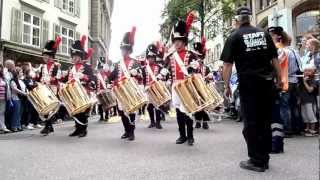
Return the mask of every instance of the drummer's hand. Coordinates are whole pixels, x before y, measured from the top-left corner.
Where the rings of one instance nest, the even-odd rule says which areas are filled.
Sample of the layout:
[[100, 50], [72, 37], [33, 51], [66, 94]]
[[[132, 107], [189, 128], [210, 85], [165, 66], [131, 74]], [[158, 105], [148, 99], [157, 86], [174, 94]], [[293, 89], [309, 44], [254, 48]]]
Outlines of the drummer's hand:
[[277, 80], [276, 87], [277, 85], [277, 89], [283, 89], [284, 83], [285, 82], [281, 79], [279, 80]]
[[230, 96], [231, 98], [232, 92], [230, 86], [226, 86], [224, 91], [224, 95], [229, 98]]
[[198, 61], [192, 61], [190, 64], [191, 67], [196, 70], [197, 69], [198, 69], [200, 65]]
[[155, 77], [159, 80], [162, 80], [163, 79], [163, 75], [161, 74], [159, 74]]
[[107, 84], [107, 89], [112, 89], [113, 85], [112, 87], [112, 84]]
[[137, 76], [138, 74], [138, 73], [136, 69], [132, 69], [131, 68], [130, 73], [132, 76]]

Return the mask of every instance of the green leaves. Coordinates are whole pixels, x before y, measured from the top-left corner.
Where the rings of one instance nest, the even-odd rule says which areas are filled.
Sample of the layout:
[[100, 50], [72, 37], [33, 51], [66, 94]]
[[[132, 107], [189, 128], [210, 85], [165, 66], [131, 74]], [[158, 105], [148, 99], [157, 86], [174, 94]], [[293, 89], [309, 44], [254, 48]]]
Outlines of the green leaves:
[[175, 23], [180, 19], [186, 20], [185, 19], [189, 11], [195, 11], [198, 13], [198, 17], [196, 20], [200, 25], [192, 28], [190, 33], [192, 33], [196, 36], [202, 36], [206, 35], [208, 39], [214, 38], [219, 31], [220, 31], [218, 27], [222, 28], [225, 21], [230, 20], [233, 15], [236, 0], [170, 0], [166, 6], [162, 13], [162, 17], [164, 21], [160, 26], [160, 32], [164, 41], [168, 41], [170, 37], [171, 30]]

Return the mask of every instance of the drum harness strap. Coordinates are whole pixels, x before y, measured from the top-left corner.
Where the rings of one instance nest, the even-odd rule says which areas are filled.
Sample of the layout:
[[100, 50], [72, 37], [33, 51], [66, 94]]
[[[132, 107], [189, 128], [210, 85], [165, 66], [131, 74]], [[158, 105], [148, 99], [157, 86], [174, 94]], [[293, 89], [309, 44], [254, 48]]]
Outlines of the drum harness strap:
[[[131, 77], [129, 72], [128, 69], [127, 69], [123, 59], [121, 60], [120, 61], [120, 68], [121, 68], [123, 72], [125, 77], [128, 79], [132, 78]], [[133, 122], [131, 122], [130, 117], [125, 111], [123, 111], [125, 116], [129, 119], [129, 122], [133, 127], [135, 124], [134, 120]]]
[[80, 121], [74, 116], [71, 117], [79, 124], [83, 126], [84, 126], [88, 125], [88, 121], [87, 123], [83, 123]]
[[[149, 64], [149, 61], [147, 61], [146, 70], [147, 68], [148, 76], [149, 74], [152, 80], [153, 81], [157, 81], [157, 79], [152, 70]], [[157, 107], [155, 106], [156, 109], [164, 113], [165, 115], [165, 112], [159, 107]]]
[[42, 115], [39, 115], [39, 117], [42, 121], [46, 121], [52, 118], [54, 114], [55, 115], [57, 113], [60, 108], [61, 104], [59, 101], [59, 104], [56, 109], [57, 110], [52, 111], [49, 113], [47, 118]]

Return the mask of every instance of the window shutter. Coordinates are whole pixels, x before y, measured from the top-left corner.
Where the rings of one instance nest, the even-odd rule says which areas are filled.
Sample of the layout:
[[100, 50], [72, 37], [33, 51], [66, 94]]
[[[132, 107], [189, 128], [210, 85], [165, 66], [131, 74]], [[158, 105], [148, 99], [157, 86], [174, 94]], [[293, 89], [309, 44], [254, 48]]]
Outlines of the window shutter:
[[76, 32], [75, 40], [80, 40], [80, 32]]
[[11, 15], [11, 33], [10, 38], [12, 41], [21, 43], [22, 41], [22, 12], [19, 10], [15, 8], [12, 8]]
[[60, 9], [61, 9], [62, 3], [62, 1], [60, 0], [54, 0], [54, 6]]
[[75, 16], [80, 17], [80, 0], [75, 0]]
[[49, 23], [48, 21], [43, 19], [42, 22], [42, 36], [41, 43], [41, 47], [44, 47], [49, 38], [48, 35], [49, 37]]
[[[61, 29], [60, 25], [58, 25], [54, 23], [53, 24], [53, 39], [57, 39], [55, 38], [60, 35], [61, 31], [60, 33]], [[61, 50], [60, 47], [61, 47], [60, 45], [57, 51], [58, 52], [62, 51]]]

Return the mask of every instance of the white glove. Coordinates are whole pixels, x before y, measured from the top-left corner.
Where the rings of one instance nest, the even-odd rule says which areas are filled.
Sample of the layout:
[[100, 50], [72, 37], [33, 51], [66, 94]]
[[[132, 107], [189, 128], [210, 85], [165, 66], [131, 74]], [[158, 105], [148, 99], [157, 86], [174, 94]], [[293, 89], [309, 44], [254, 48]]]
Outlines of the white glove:
[[161, 75], [166, 76], [170, 73], [169, 72], [168, 69], [164, 68], [162, 68], [160, 72]]
[[200, 65], [198, 61], [192, 61], [190, 64], [191, 67], [196, 70], [197, 69], [201, 66]]
[[80, 80], [81, 79], [85, 76], [84, 75], [83, 73], [77, 73], [76, 76], [76, 78]]
[[107, 72], [108, 71], [110, 70], [110, 66], [109, 68], [108, 64], [104, 64], [103, 66], [103, 70]]
[[163, 75], [161, 74], [159, 74], [155, 77], [159, 80], [162, 80], [163, 79]]
[[136, 69], [132, 69], [131, 68], [130, 73], [132, 76], [137, 76], [138, 73]]
[[112, 88], [112, 84], [107, 84], [107, 89], [111, 89]]

